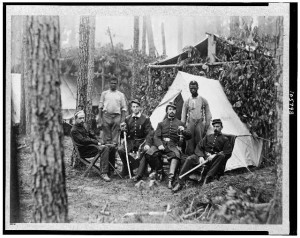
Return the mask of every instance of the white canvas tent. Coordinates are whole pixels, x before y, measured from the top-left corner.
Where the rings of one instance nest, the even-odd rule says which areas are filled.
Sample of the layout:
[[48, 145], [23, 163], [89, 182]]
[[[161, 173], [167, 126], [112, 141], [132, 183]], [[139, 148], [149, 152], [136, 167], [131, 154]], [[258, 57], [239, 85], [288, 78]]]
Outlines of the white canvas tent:
[[[63, 75], [61, 78], [61, 86], [60, 84], [61, 91], [62, 111], [63, 119], [68, 120], [72, 118], [75, 112], [76, 108], [76, 100], [77, 86], [76, 78], [68, 77]], [[13, 105], [12, 118], [14, 123], [20, 123], [20, 119], [21, 85], [21, 74], [11, 74], [12, 90], [12, 101]], [[93, 105], [99, 106], [98, 105], [100, 99], [101, 87], [99, 80], [94, 80], [93, 95]]]
[[[183, 100], [187, 100], [190, 95], [189, 86], [189, 82], [193, 80], [197, 81], [199, 85], [198, 94], [207, 99], [213, 119], [221, 118], [223, 124], [223, 128], [222, 132], [226, 134], [230, 134], [238, 136], [236, 139], [235, 144], [231, 158], [227, 162], [225, 170], [230, 170], [242, 167], [247, 167], [251, 165], [259, 167], [263, 141], [254, 139], [252, 136], [243, 136], [246, 135], [250, 135], [250, 133], [246, 126], [241, 121], [238, 116], [234, 111], [223, 90], [222, 86], [218, 80], [208, 79], [204, 77], [193, 75], [179, 71], [171, 86], [169, 87], [168, 91], [158, 106], [153, 112], [150, 118], [153, 127], [156, 129], [158, 123], [164, 119], [165, 115], [165, 109], [168, 102], [173, 101], [181, 94]], [[208, 129], [208, 134], [213, 133], [212, 126]]]

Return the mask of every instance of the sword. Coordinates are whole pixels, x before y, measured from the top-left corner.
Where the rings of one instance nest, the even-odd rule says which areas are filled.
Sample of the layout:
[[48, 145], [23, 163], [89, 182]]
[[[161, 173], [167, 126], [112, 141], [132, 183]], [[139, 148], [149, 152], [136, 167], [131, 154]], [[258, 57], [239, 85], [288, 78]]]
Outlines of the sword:
[[191, 172], [195, 170], [208, 162], [208, 160], [204, 161], [203, 163], [201, 163], [190, 170], [188, 171], [184, 174], [180, 176], [179, 175], [179, 179], [181, 179]]
[[124, 140], [125, 148], [126, 158], [128, 169], [130, 180], [132, 178], [130, 168], [128, 156], [127, 145], [126, 133], [124, 130]]

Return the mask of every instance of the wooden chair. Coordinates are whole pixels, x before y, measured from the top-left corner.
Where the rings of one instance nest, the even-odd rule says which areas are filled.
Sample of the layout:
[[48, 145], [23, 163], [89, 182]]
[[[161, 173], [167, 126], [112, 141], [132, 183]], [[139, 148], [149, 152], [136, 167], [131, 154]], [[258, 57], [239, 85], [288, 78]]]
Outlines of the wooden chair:
[[[83, 174], [83, 177], [86, 177], [90, 170], [93, 168], [95, 172], [96, 172], [100, 175], [101, 175], [101, 171], [100, 168], [95, 165], [95, 164], [97, 161], [101, 156], [101, 152], [99, 149], [99, 151], [90, 161], [85, 158], [81, 157], [77, 146], [79, 145], [75, 143], [71, 135], [72, 142], [78, 158], [81, 162], [87, 165], [88, 167]], [[93, 146], [97, 148], [98, 150], [98, 146], [93, 144], [87, 145], [89, 146]]]

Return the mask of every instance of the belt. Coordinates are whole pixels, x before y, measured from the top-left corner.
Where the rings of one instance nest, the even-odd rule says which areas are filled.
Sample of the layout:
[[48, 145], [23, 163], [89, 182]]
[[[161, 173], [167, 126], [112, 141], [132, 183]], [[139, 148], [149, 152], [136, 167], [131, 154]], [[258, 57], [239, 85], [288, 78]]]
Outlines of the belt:
[[162, 140], [168, 142], [172, 140], [169, 138], [162, 138], [164, 139]]

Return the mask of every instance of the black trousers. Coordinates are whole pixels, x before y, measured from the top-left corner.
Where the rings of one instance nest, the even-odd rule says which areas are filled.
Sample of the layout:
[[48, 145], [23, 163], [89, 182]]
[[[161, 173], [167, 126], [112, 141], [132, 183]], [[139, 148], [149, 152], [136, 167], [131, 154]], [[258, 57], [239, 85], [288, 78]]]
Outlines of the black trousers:
[[[216, 177], [222, 176], [224, 173], [225, 168], [227, 160], [227, 158], [223, 155], [218, 155], [214, 156], [213, 160], [203, 165], [202, 176], [206, 176], [207, 179], [213, 179]], [[184, 174], [199, 164], [199, 158], [198, 156], [194, 154], [186, 158], [186, 159], [182, 167], [180, 172], [180, 176]], [[183, 183], [188, 177], [188, 175], [187, 175], [180, 180], [179, 179], [179, 183]], [[201, 171], [201, 168], [198, 168], [199, 171]]]

